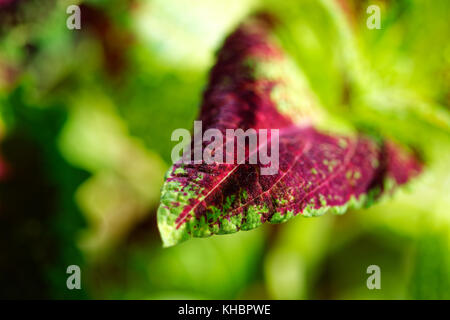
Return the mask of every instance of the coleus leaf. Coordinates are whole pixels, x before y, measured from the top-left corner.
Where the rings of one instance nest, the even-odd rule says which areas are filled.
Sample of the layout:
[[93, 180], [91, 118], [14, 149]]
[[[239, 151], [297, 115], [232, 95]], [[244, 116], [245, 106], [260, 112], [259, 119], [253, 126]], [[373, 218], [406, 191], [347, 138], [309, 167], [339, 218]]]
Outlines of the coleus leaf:
[[[360, 207], [372, 203], [389, 186], [404, 183], [421, 170], [421, 164], [415, 157], [392, 142], [379, 141], [361, 134], [352, 136], [332, 135], [321, 132], [313, 126], [314, 111], [314, 101], [302, 94], [303, 101], [298, 99], [301, 86], [296, 86], [300, 78], [290, 77], [292, 67], [270, 35], [272, 23], [270, 19], [261, 16], [249, 19], [228, 37], [218, 55], [218, 61], [211, 71], [209, 85], [205, 93], [199, 118], [205, 130], [213, 127], [223, 133], [223, 144], [227, 144], [226, 129], [279, 129], [279, 170], [275, 175], [261, 175], [262, 164], [234, 163], [189, 163], [177, 162], [169, 170], [162, 190], [161, 203], [157, 213], [158, 225], [164, 246], [170, 246], [192, 237], [204, 237], [216, 234], [226, 234], [255, 228], [266, 222], [275, 223], [284, 222], [297, 215], [316, 216], [326, 212], [343, 213], [350, 207]], [[272, 139], [266, 145], [258, 144], [256, 150], [246, 150], [246, 157], [264, 147], [270, 150]], [[208, 144], [203, 142], [202, 149]]]

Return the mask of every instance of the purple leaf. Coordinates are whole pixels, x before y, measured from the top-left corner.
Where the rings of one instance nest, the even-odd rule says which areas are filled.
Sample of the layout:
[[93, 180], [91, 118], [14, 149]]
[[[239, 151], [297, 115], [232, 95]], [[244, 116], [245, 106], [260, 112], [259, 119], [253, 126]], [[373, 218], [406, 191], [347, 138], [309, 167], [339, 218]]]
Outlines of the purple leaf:
[[[316, 216], [326, 212], [343, 213], [350, 207], [360, 207], [371, 204], [389, 186], [404, 183], [421, 171], [421, 165], [415, 157], [391, 142], [378, 142], [364, 135], [340, 136], [319, 132], [308, 119], [311, 111], [304, 107], [299, 108], [289, 94], [292, 83], [284, 80], [283, 66], [286, 60], [280, 49], [271, 41], [270, 34], [271, 22], [266, 18], [253, 18], [244, 24], [228, 37], [218, 56], [218, 61], [211, 72], [209, 85], [205, 93], [199, 118], [202, 122], [203, 130], [218, 129], [223, 135], [222, 145], [237, 141], [226, 137], [226, 129], [279, 129], [279, 152], [278, 171], [274, 174], [261, 174], [271, 164], [249, 164], [249, 157], [265, 148], [272, 151], [272, 145], [276, 141], [270, 133], [267, 145], [259, 142], [254, 150], [246, 146], [244, 163], [238, 163], [237, 152], [233, 155], [234, 163], [183, 163], [180, 159], [169, 171], [162, 191], [161, 204], [158, 213], [158, 225], [165, 247], [193, 237], [204, 237], [216, 234], [226, 234], [255, 228], [266, 222], [275, 223], [284, 222], [297, 215]], [[209, 142], [198, 145], [192, 142], [192, 149], [205, 148]], [[231, 151], [227, 148], [224, 157]]]

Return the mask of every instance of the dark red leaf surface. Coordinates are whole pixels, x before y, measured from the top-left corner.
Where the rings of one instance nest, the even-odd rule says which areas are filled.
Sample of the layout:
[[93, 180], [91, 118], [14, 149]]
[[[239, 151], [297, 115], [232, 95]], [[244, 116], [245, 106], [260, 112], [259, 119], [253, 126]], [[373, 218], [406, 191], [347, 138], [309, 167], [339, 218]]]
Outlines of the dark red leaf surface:
[[[218, 60], [211, 72], [209, 86], [205, 92], [200, 115], [204, 131], [210, 128], [219, 129], [226, 138], [225, 129], [279, 129], [279, 171], [274, 175], [261, 175], [262, 164], [235, 164], [217, 163], [209, 164], [175, 163], [169, 171], [162, 192], [161, 203], [158, 213], [158, 226], [165, 246], [170, 246], [192, 237], [201, 237], [253, 229], [266, 222], [281, 223], [297, 215], [314, 216], [327, 212], [342, 213], [349, 207], [360, 207], [372, 203], [389, 186], [402, 184], [421, 171], [421, 165], [415, 157], [391, 142], [376, 142], [365, 135], [345, 136], [332, 135], [318, 131], [307, 121], [310, 110], [296, 107], [296, 100], [291, 98], [290, 87], [292, 83], [284, 79], [284, 69], [286, 58], [271, 38], [270, 32], [271, 24], [267, 18], [252, 18], [230, 35], [218, 55]], [[246, 150], [246, 159], [254, 152], [258, 152], [263, 145], [259, 144], [256, 150]], [[270, 138], [266, 149], [271, 150]], [[230, 142], [224, 137], [224, 144]], [[204, 142], [202, 148], [209, 144]]]

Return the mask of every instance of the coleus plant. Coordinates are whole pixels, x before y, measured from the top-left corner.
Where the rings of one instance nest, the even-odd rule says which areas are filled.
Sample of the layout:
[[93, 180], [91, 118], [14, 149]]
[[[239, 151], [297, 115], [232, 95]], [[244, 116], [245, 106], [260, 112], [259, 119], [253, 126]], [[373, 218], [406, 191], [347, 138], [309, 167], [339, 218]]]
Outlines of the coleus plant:
[[[178, 161], [168, 171], [162, 191], [161, 202], [157, 215], [158, 225], [164, 246], [171, 246], [193, 237], [203, 237], [253, 229], [265, 223], [282, 223], [296, 216], [317, 216], [328, 212], [343, 213], [350, 207], [356, 208], [367, 206], [397, 185], [403, 184], [421, 171], [421, 163], [412, 153], [392, 142], [359, 133], [345, 135], [322, 132], [315, 125], [315, 119], [320, 111], [304, 91], [301, 78], [294, 71], [295, 67], [277, 45], [273, 35], [274, 20], [266, 15], [258, 15], [249, 19], [227, 38], [217, 57], [217, 62], [210, 74], [209, 84], [205, 92], [199, 117], [205, 129], [214, 128], [223, 132], [223, 144], [227, 145], [226, 129], [279, 129], [279, 170], [275, 175], [261, 175], [262, 164], [235, 163], [199, 163]], [[260, 144], [257, 148], [268, 147]], [[202, 149], [208, 144], [203, 142]], [[247, 149], [246, 156], [252, 151]]]

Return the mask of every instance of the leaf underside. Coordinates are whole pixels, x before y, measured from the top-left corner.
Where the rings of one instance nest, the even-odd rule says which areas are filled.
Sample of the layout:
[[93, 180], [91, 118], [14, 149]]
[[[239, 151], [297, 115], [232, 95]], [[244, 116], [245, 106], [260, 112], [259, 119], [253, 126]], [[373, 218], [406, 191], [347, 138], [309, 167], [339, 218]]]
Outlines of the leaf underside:
[[[253, 229], [266, 222], [282, 223], [297, 215], [308, 216], [317, 216], [328, 212], [342, 214], [350, 207], [357, 208], [370, 205], [374, 200], [394, 186], [403, 184], [421, 171], [421, 164], [414, 156], [390, 141], [377, 141], [361, 134], [352, 136], [330, 135], [319, 131], [306, 121], [297, 121], [299, 113], [304, 118], [311, 112], [304, 107], [299, 109], [291, 93], [290, 82], [285, 80], [283, 68], [286, 58], [270, 37], [271, 22], [266, 18], [251, 18], [228, 37], [218, 55], [218, 61], [211, 71], [209, 85], [205, 92], [199, 118], [202, 122], [204, 131], [210, 128], [220, 129], [224, 137], [223, 145], [227, 144], [225, 129], [279, 129], [279, 172], [272, 175], [261, 175], [262, 164], [237, 164], [175, 163], [167, 173], [157, 217], [160, 231], [164, 246], [172, 246], [191, 237], [203, 237]], [[266, 149], [271, 150], [270, 138]], [[246, 157], [253, 151], [246, 149]], [[209, 144], [203, 142], [203, 148]]]

